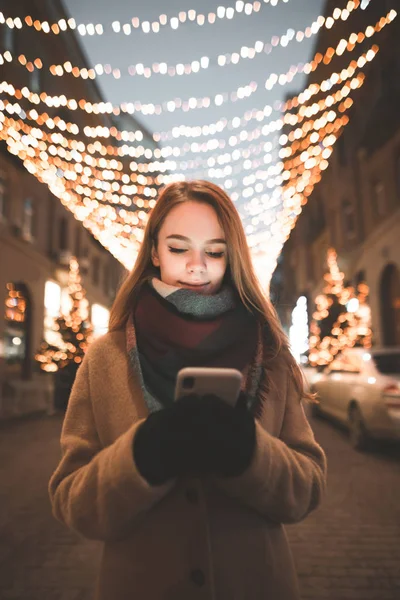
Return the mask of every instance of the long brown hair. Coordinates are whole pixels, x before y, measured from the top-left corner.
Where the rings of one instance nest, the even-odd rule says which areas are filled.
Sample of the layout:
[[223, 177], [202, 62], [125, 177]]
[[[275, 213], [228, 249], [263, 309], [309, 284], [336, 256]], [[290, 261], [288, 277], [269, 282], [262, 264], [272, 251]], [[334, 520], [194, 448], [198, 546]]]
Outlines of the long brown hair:
[[136, 262], [133, 269], [120, 287], [111, 310], [109, 330], [114, 331], [124, 329], [134, 301], [143, 282], [153, 274], [159, 274], [152, 265], [151, 254], [153, 244], [157, 247], [159, 232], [168, 213], [177, 205], [186, 201], [193, 201], [205, 203], [213, 207], [226, 237], [228, 253], [228, 265], [225, 278], [235, 287], [243, 303], [255, 316], [262, 325], [267, 324], [270, 332], [271, 360], [280, 355], [291, 370], [297, 389], [302, 397], [308, 396], [304, 392], [303, 376], [295, 360], [289, 350], [289, 344], [273, 305], [263, 291], [254, 270], [244, 231], [239, 214], [229, 196], [218, 186], [208, 181], [196, 180], [195, 181], [175, 182], [164, 187], [155, 205], [150, 214]]

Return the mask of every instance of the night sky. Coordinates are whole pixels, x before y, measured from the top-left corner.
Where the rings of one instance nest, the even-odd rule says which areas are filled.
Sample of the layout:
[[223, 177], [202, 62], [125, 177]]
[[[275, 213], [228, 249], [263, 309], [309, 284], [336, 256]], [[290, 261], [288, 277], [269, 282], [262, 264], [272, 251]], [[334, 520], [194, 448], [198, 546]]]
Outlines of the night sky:
[[[304, 87], [304, 77], [299, 74], [289, 86], [278, 86], [271, 91], [265, 90], [264, 82], [271, 73], [285, 73], [292, 64], [308, 61], [312, 54], [316, 35], [299, 43], [293, 40], [286, 48], [276, 47], [269, 56], [262, 52], [251, 60], [242, 60], [239, 64], [222, 67], [214, 66], [195, 74], [179, 76], [155, 75], [148, 79], [141, 76], [130, 77], [126, 70], [130, 64], [142, 63], [146, 66], [156, 62], [166, 62], [170, 64], [187, 63], [207, 55], [211, 59], [223, 53], [240, 51], [241, 46], [253, 46], [256, 41], [269, 42], [274, 35], [283, 35], [290, 28], [296, 30], [307, 28], [323, 11], [324, 0], [289, 0], [285, 3], [281, 0], [277, 6], [261, 3], [260, 11], [249, 16], [235, 13], [233, 20], [217, 19], [215, 24], [211, 25], [207, 21], [202, 27], [188, 20], [175, 31], [168, 24], [158, 33], [145, 33], [135, 28], [130, 36], [113, 33], [111, 26], [112, 21], [129, 22], [135, 16], [151, 22], [163, 13], [170, 17], [178, 15], [179, 11], [193, 9], [205, 15], [216, 10], [219, 4], [210, 0], [150, 0], [146, 2], [135, 0], [128, 2], [121, 0], [64, 0], [64, 5], [77, 22], [108, 24], [102, 36], [79, 36], [87, 53], [90, 64], [107, 63], [126, 71], [119, 81], [106, 75], [96, 78], [106, 99], [114, 103], [137, 100], [158, 103], [179, 97], [186, 99], [192, 96], [201, 97], [234, 90], [255, 80], [259, 85], [257, 92], [249, 98], [215, 107], [195, 110], [185, 113], [181, 110], [156, 116], [135, 115], [151, 132], [165, 130], [179, 124], [202, 125], [213, 122], [224, 116], [230, 118], [243, 115], [247, 109], [260, 108], [292, 91], [296, 93]], [[235, 1], [229, 0], [223, 5], [235, 7]]]
[[[214, 123], [220, 119], [243, 118], [246, 112], [254, 109], [261, 110], [300, 92], [306, 85], [305, 75], [297, 75], [289, 85], [277, 85], [271, 90], [265, 90], [265, 81], [272, 74], [286, 74], [292, 65], [309, 62], [314, 53], [317, 34], [297, 42], [294, 34], [307, 29], [324, 11], [324, 0], [279, 0], [277, 6], [262, 2], [259, 12], [235, 14], [233, 19], [216, 19], [215, 24], [208, 24], [207, 13], [217, 12], [218, 4], [210, 0], [171, 0], [167, 3], [158, 0], [125, 2], [121, 0], [63, 0], [66, 8], [78, 23], [100, 23], [105, 27], [103, 36], [80, 36], [89, 60], [89, 65], [108, 64], [121, 70], [122, 76], [118, 81], [110, 75], [102, 75], [96, 79], [106, 100], [118, 105], [126, 101], [159, 104], [179, 98], [186, 100], [232, 92], [253, 82], [257, 82], [257, 91], [247, 98], [186, 112], [181, 110], [146, 116], [136, 112], [134, 116], [152, 133], [169, 131], [177, 125], [202, 126]], [[225, 189], [237, 206], [247, 235], [257, 236], [258, 243], [263, 243], [272, 261], [280, 251], [280, 245], [271, 246], [271, 228], [281, 207], [280, 188], [268, 168], [279, 169], [278, 157], [280, 130], [261, 135], [261, 128], [269, 122], [280, 118], [282, 113], [274, 111], [260, 122], [252, 119], [250, 123], [243, 121], [239, 129], [226, 128], [213, 136], [190, 138], [181, 137], [160, 143], [162, 147], [171, 145], [179, 148], [192, 142], [206, 143], [214, 136], [220, 145], [204, 153], [191, 151], [179, 156], [173, 169], [168, 165], [170, 175], [182, 179], [209, 179]], [[153, 22], [163, 13], [170, 18], [190, 9], [207, 16], [203, 26], [187, 20], [174, 31], [169, 25], [162, 27], [159, 33], [145, 33], [140, 29], [133, 29], [130, 35], [113, 32], [111, 22], [130, 23], [133, 17]], [[206, 55], [214, 65], [197, 73], [172, 77], [167, 75], [154, 74], [149, 78], [128, 75], [128, 66], [140, 63], [146, 66], [162, 62], [172, 65], [199, 60]], [[238, 63], [220, 67], [217, 63], [218, 55], [240, 51], [243, 46], [254, 47], [257, 41], [268, 43], [276, 36], [286, 35], [295, 38], [285, 47], [278, 45], [268, 54], [261, 52], [252, 59], [243, 59]], [[245, 135], [257, 129], [255, 140], [239, 138], [240, 142], [232, 148], [229, 137], [241, 132]], [[257, 196], [269, 205], [255, 219], [249, 203], [258, 202]], [[193, 159], [202, 162], [194, 168], [186, 162]], [[225, 8], [237, 6], [234, 0], [226, 0]], [[233, 150], [241, 155], [234, 157]], [[226, 160], [222, 165], [216, 162]]]

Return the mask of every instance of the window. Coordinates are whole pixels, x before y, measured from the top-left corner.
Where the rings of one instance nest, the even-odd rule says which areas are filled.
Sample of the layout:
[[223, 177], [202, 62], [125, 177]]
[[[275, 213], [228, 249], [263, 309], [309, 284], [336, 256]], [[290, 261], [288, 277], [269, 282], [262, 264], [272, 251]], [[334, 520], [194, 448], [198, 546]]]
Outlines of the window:
[[396, 374], [398, 375], [400, 372], [400, 353], [390, 353], [386, 354], [374, 354], [373, 358], [377, 368], [379, 372], [387, 375]]
[[80, 270], [82, 274], [87, 274], [89, 270], [89, 263], [90, 265], [89, 258], [89, 251], [88, 247], [85, 246], [83, 249], [80, 262]]
[[342, 211], [343, 229], [345, 233], [346, 238], [349, 240], [354, 238], [356, 234], [355, 214], [353, 204], [347, 200], [342, 200]]
[[342, 166], [346, 166], [347, 164], [347, 158], [346, 143], [344, 131], [340, 136], [337, 141], [338, 153], [338, 157], [339, 165]]
[[380, 61], [380, 69], [381, 85], [382, 95], [389, 96], [397, 91], [398, 85], [397, 77], [393, 77], [393, 73], [397, 73], [399, 68], [397, 56], [393, 55], [394, 56], [386, 56], [385, 59]]
[[47, 238], [47, 250], [48, 256], [54, 259], [54, 255], [53, 254], [54, 250], [55, 226], [54, 228], [56, 210], [55, 205], [55, 199], [51, 192], [49, 191], [47, 199], [47, 220], [46, 224]]
[[75, 245], [74, 250], [75, 256], [78, 260], [81, 254], [81, 230], [79, 226], [77, 226], [75, 230]]
[[44, 339], [49, 344], [61, 348], [65, 348], [60, 332], [55, 330], [55, 320], [60, 316], [61, 310], [61, 286], [50, 280], [45, 282], [44, 308], [45, 306], [44, 329]]
[[338, 234], [337, 232], [338, 228], [338, 223], [339, 215], [337, 211], [335, 210], [330, 210], [329, 213], [328, 225], [330, 234], [331, 243], [335, 248], [337, 245], [337, 240]]
[[92, 265], [93, 265], [92, 272], [92, 281], [94, 285], [98, 285], [99, 284], [100, 272], [100, 260], [98, 257], [94, 257]]
[[30, 77], [30, 87], [32, 92], [38, 94], [41, 92], [41, 70], [35, 67], [33, 71], [31, 72]]
[[311, 244], [308, 244], [305, 249], [306, 253], [306, 267], [307, 277], [309, 281], [314, 281], [315, 277], [315, 266], [314, 257]]
[[361, 284], [365, 284], [366, 280], [366, 274], [365, 270], [361, 270], [357, 272], [353, 279], [354, 283], [355, 288], [356, 287]]
[[6, 175], [4, 171], [0, 170], [0, 220], [8, 215], [7, 214], [7, 180]]
[[372, 190], [372, 203], [373, 217], [379, 217], [384, 215], [386, 211], [386, 195], [385, 186], [382, 181], [376, 181], [371, 184]]
[[315, 205], [314, 213], [315, 227], [316, 231], [319, 233], [324, 229], [326, 225], [325, 210], [323, 199], [321, 197], [317, 197], [317, 201]]
[[109, 310], [102, 306], [98, 304], [93, 304], [91, 311], [91, 319], [93, 327], [93, 337], [95, 338], [108, 332], [108, 328], [109, 322]]
[[5, 322], [4, 339], [4, 347], [3, 351], [5, 360], [8, 365], [19, 364], [23, 364], [26, 358], [26, 354], [29, 329], [29, 301], [25, 286], [17, 283], [6, 283], [7, 293], [5, 300], [5, 305], [4, 318]]
[[397, 199], [400, 204], [400, 149], [397, 154], [395, 169], [396, 184], [397, 190]]
[[106, 263], [103, 268], [103, 290], [106, 295], [109, 293], [110, 287], [109, 267]]
[[36, 219], [35, 208], [34, 203], [32, 198], [27, 198], [24, 202], [23, 208], [22, 225], [22, 236], [28, 241], [32, 241], [36, 233]]
[[66, 217], [62, 217], [59, 221], [59, 249], [61, 252], [69, 250], [68, 249], [68, 221]]
[[8, 51], [12, 54], [15, 54], [15, 30], [5, 25], [4, 24], [2, 28], [3, 30], [3, 35], [2, 44], [4, 51]]

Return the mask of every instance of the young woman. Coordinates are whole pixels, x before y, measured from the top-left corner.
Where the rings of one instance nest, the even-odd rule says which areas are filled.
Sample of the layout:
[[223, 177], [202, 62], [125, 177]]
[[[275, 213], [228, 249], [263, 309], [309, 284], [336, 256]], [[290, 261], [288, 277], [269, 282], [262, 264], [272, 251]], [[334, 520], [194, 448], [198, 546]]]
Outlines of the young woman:
[[[323, 451], [315, 441], [302, 408], [303, 389], [301, 374], [291, 355], [274, 310], [257, 282], [239, 215], [225, 191], [208, 181], [171, 183], [162, 192], [150, 216], [135, 267], [122, 286], [112, 308], [109, 332], [90, 346], [74, 383], [61, 435], [62, 459], [48, 486], [55, 516], [81, 535], [105, 542], [96, 593], [98, 600], [294, 600], [299, 598], [295, 570], [282, 524], [299, 522], [318, 506], [325, 487], [326, 463]], [[234, 367], [243, 373], [243, 388], [237, 407], [231, 408], [216, 396], [188, 397], [174, 403], [173, 395], [177, 371], [186, 366]]]

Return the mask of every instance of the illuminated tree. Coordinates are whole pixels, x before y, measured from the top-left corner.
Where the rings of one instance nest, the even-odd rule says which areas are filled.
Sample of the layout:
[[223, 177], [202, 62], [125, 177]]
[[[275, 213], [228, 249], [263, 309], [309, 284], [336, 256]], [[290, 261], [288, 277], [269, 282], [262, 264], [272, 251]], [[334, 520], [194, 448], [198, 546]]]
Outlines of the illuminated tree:
[[357, 284], [357, 288], [344, 285], [344, 274], [339, 270], [336, 251], [332, 248], [328, 250], [327, 261], [329, 271], [323, 276], [326, 283], [322, 293], [315, 300], [316, 308], [310, 325], [309, 354], [309, 361], [312, 366], [323, 366], [329, 364], [338, 353], [344, 348], [356, 346], [371, 347], [372, 340], [371, 323], [371, 312], [368, 303], [369, 287], [364, 283]]
[[68, 285], [68, 289], [70, 301], [70, 309], [66, 314], [62, 314], [54, 320], [52, 330], [51, 342], [44, 340], [35, 358], [43, 371], [56, 373], [56, 403], [66, 405], [66, 398], [62, 402], [57, 396], [68, 396], [79, 367], [90, 343], [92, 335], [92, 326], [87, 317], [87, 307], [86, 292], [81, 283], [78, 261], [74, 257], [70, 259]]

